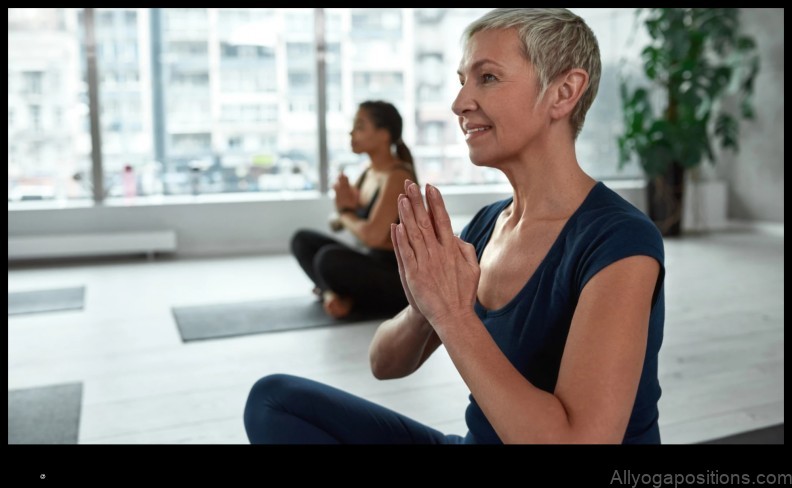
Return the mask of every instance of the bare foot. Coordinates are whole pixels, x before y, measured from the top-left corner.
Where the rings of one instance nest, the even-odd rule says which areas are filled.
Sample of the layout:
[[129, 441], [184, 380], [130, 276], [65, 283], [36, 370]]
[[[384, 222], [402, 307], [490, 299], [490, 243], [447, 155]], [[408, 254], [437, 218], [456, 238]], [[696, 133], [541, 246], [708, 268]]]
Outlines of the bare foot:
[[331, 291], [325, 291], [323, 295], [323, 306], [326, 313], [334, 318], [338, 319], [346, 317], [351, 311], [352, 307], [352, 303], [351, 299], [340, 296]]

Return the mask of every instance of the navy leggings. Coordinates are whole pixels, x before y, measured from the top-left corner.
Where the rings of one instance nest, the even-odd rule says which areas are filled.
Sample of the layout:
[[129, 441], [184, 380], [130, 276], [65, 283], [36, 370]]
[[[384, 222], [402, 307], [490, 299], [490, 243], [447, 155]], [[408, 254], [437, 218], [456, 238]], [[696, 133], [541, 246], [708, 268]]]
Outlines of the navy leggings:
[[290, 375], [276, 374], [259, 379], [253, 387], [248, 398], [244, 414], [244, 422], [248, 438], [252, 444], [461, 444], [465, 439], [457, 435], [447, 435], [384, 407], [329, 386], [310, 380]]
[[352, 298], [354, 311], [387, 315], [395, 315], [408, 304], [399, 276], [397, 260], [394, 251], [370, 249], [363, 253], [320, 233], [309, 230], [299, 230], [291, 239], [291, 250], [301, 267], [319, 289], [333, 291], [339, 295]]

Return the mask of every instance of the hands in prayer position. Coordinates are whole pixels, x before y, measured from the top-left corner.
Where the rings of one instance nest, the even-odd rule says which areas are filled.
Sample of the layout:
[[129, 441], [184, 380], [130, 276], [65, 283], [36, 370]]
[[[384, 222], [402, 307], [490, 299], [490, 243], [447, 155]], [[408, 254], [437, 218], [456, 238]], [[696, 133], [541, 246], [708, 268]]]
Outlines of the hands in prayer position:
[[391, 234], [396, 254], [401, 279], [409, 304], [422, 313], [442, 337], [443, 328], [450, 324], [459, 323], [458, 319], [472, 314], [480, 275], [480, 270], [474, 246], [463, 241], [453, 233], [449, 216], [440, 193], [434, 186], [426, 185], [427, 205], [426, 209], [418, 185], [406, 179], [405, 194], [399, 195], [398, 204], [400, 223], [391, 225]]

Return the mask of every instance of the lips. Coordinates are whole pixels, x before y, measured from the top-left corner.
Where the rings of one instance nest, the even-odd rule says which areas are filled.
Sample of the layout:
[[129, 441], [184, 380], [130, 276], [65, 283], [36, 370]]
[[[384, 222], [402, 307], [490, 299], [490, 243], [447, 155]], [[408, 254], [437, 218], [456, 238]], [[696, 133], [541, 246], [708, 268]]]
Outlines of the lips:
[[483, 132], [492, 128], [491, 125], [476, 123], [472, 123], [468, 122], [466, 123], [461, 123], [460, 125], [464, 134], [469, 135], [478, 133]]
[[489, 125], [475, 124], [467, 124], [462, 127], [466, 140], [479, 136], [486, 133], [493, 128]]

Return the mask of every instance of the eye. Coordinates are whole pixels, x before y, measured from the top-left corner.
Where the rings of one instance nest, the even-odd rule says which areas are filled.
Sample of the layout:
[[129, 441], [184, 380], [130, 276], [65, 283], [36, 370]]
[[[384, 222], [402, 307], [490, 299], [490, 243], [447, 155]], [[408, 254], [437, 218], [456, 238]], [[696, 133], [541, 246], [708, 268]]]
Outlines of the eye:
[[464, 86], [465, 82], [464, 84], [464, 79], [460, 78], [459, 81], [460, 85], [463, 86]]
[[483, 74], [482, 74], [481, 78], [482, 82], [487, 83], [497, 81], [497, 79], [494, 75], [487, 73]]

